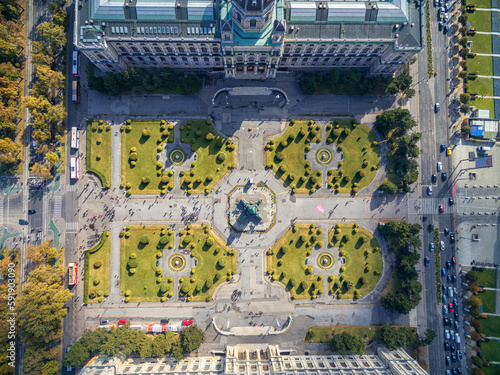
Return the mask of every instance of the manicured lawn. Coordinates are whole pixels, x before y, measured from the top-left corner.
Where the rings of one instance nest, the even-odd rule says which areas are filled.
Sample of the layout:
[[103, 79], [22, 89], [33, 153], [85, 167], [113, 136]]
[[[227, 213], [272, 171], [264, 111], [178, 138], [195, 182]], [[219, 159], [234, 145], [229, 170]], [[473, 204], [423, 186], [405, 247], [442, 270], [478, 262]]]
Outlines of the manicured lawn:
[[[493, 75], [492, 64], [492, 57], [488, 56], [476, 56], [473, 58], [468, 59], [468, 70], [473, 73], [477, 73], [479, 75]], [[469, 80], [470, 83], [475, 80]]]
[[[162, 249], [173, 248], [173, 230], [168, 230], [165, 226], [155, 225], [131, 225], [121, 240], [120, 269], [120, 295], [127, 296], [127, 291], [131, 291], [129, 296], [131, 302], [157, 302], [161, 301], [162, 297], [167, 297], [168, 293], [161, 293], [160, 288], [162, 283], [168, 283], [168, 290], [173, 296], [172, 287], [172, 278], [162, 277], [162, 273], [158, 273], [156, 264], [158, 255], [165, 253], [164, 256], [169, 256], [168, 251]], [[169, 240], [165, 245], [160, 244], [160, 239], [163, 235], [168, 236]], [[132, 254], [136, 255], [137, 267], [131, 267]], [[141, 243], [142, 236], [149, 236], [149, 243]], [[136, 272], [130, 271], [135, 268]]]
[[480, 319], [481, 325], [480, 333], [484, 334], [488, 336], [496, 337], [500, 337], [500, 317], [494, 316], [488, 316], [488, 317], [484, 319]]
[[493, 361], [497, 362], [500, 361], [500, 341], [495, 340], [491, 340], [487, 342], [481, 342], [480, 345], [481, 351], [487, 361]]
[[[97, 303], [99, 300], [108, 296], [110, 288], [110, 260], [111, 240], [107, 235], [108, 231], [102, 234], [102, 239], [93, 249], [89, 250], [85, 253], [85, 282], [84, 303]], [[89, 297], [90, 293], [93, 292], [94, 299]], [[99, 281], [96, 285], [95, 281]], [[99, 261], [101, 264], [99, 267]]]
[[472, 94], [476, 93], [474, 94], [489, 96], [493, 96], [493, 81], [492, 79], [484, 78], [477, 78], [473, 80], [469, 80], [469, 92]]
[[110, 187], [111, 181], [111, 138], [112, 134], [110, 125], [99, 124], [97, 120], [91, 123], [92, 124], [87, 125], [87, 170], [96, 174], [100, 179], [103, 187]]
[[493, 365], [489, 367], [483, 367], [482, 370], [483, 371], [485, 375], [498, 375], [500, 372], [500, 365]]
[[481, 299], [483, 303], [483, 308], [485, 313], [496, 313], [496, 291], [487, 290], [487, 291], [480, 293], [479, 296]]
[[474, 106], [480, 109], [486, 109], [490, 110], [490, 114], [491, 118], [494, 118], [495, 116], [494, 103], [494, 99], [484, 98], [479, 98], [470, 102], [471, 106]]
[[181, 142], [191, 144], [191, 151], [196, 152], [197, 156], [197, 160], [192, 164], [190, 175], [187, 173], [183, 176], [182, 183], [182, 187], [188, 190], [189, 193], [197, 194], [206, 193], [227, 173], [229, 169], [236, 167], [236, 148], [231, 139], [228, 139], [220, 136], [216, 133], [210, 120], [188, 120], [187, 125], [181, 125]]
[[210, 301], [216, 288], [222, 283], [231, 279], [233, 275], [237, 273], [237, 265], [236, 252], [227, 246], [223, 240], [213, 231], [208, 226], [192, 225], [188, 225], [185, 230], [181, 230], [180, 245], [184, 248], [191, 248], [191, 256], [196, 258], [198, 263], [196, 267], [192, 269], [190, 278], [180, 278], [180, 285], [181, 295], [188, 295], [188, 301]]
[[321, 186], [321, 178], [322, 172], [319, 170], [311, 170], [311, 163], [305, 159], [305, 154], [310, 148], [310, 143], [314, 142], [318, 144], [321, 140], [321, 126], [315, 123], [311, 120], [291, 120], [289, 125], [283, 135], [270, 141], [266, 147], [266, 167], [273, 170], [287, 185], [291, 187], [294, 193], [303, 193], [314, 192], [310, 189], [315, 189]]
[[375, 326], [312, 326], [314, 327], [309, 327], [303, 342], [308, 343], [328, 343], [331, 339], [332, 333], [339, 334], [344, 332], [361, 337], [366, 340], [367, 345], [371, 340], [373, 340], [376, 334], [379, 327]]
[[[476, 4], [477, 8], [491, 8], [491, 0], [476, 0], [472, 3]], [[481, 12], [477, 12], [475, 13], [479, 13]], [[488, 13], [487, 11], [486, 13]]]
[[[380, 163], [380, 145], [371, 145], [375, 140], [375, 136], [367, 126], [363, 124], [357, 124], [354, 126], [353, 121], [349, 119], [337, 120], [327, 126], [327, 139], [328, 143], [334, 142], [340, 147], [344, 157], [337, 170], [329, 170], [328, 173], [329, 188], [335, 187], [336, 191], [341, 193], [358, 192], [354, 188], [360, 189], [369, 185], [375, 176]], [[340, 137], [334, 134], [341, 132]], [[346, 136], [346, 130], [350, 133]]]
[[491, 35], [485, 34], [477, 34], [474, 36], [468, 38], [473, 42], [472, 51], [472, 52], [487, 53], [491, 54], [492, 52], [492, 39]]
[[478, 276], [478, 280], [477, 282], [480, 286], [492, 288], [496, 288], [497, 280], [497, 270], [495, 269], [479, 268], [474, 268], [477, 272]]
[[[130, 194], [160, 194], [165, 189], [172, 189], [174, 185], [173, 173], [169, 173], [165, 172], [164, 182], [161, 181], [162, 167], [158, 165], [157, 156], [159, 146], [165, 147], [167, 142], [173, 142], [174, 133], [172, 124], [164, 124], [162, 130], [160, 120], [134, 120], [122, 134], [122, 184]], [[142, 177], [150, 178], [150, 182], [143, 183]], [[143, 131], [150, 132], [150, 136], [143, 135]], [[134, 166], [134, 154], [138, 155]], [[135, 152], [132, 150], [135, 146]]]
[[[334, 247], [340, 246], [340, 255], [345, 258], [345, 271], [340, 276], [332, 275], [329, 279], [329, 290], [331, 294], [335, 293], [343, 298], [354, 298], [355, 291], [358, 291], [361, 297], [367, 294], [375, 288], [381, 276], [383, 269], [383, 264], [382, 257], [378, 242], [372, 234], [368, 230], [359, 227], [355, 228], [356, 224], [337, 224], [335, 229], [330, 229], [328, 234], [329, 242], [329, 246]], [[349, 288], [348, 282], [352, 284]], [[339, 233], [334, 233], [340, 229]], [[364, 237], [367, 241], [363, 242]]]
[[312, 274], [313, 270], [311, 266], [306, 264], [306, 257], [313, 254], [319, 255], [320, 251], [314, 249], [318, 241], [322, 241], [322, 231], [316, 228], [312, 228], [306, 224], [296, 224], [268, 251], [267, 260], [267, 272], [272, 275], [273, 280], [281, 282], [286, 288], [293, 299], [310, 299], [319, 294], [323, 294], [323, 280], [322, 276]]
[[392, 271], [390, 280], [388, 284], [384, 290], [381, 295], [381, 299], [382, 299], [388, 295], [391, 294], [395, 293], [399, 291], [403, 292], [403, 289], [401, 285], [400, 280], [396, 277], [394, 271], [393, 273]]
[[[478, 31], [482, 31], [489, 32], [491, 31], [491, 12], [487, 11], [477, 11], [473, 13], [466, 13], [468, 16], [468, 21], [470, 21], [472, 26]], [[474, 52], [480, 52], [474, 48]], [[478, 7], [482, 7], [478, 3]]]

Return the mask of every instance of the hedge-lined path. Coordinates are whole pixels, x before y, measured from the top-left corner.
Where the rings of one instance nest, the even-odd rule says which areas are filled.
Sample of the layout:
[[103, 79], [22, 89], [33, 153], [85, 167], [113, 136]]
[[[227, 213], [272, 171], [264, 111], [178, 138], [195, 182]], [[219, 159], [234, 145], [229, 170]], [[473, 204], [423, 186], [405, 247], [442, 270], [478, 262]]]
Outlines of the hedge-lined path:
[[119, 129], [120, 124], [116, 124], [112, 126], [111, 151], [111, 188], [119, 188], [121, 183], [121, 163], [122, 141], [122, 136]]

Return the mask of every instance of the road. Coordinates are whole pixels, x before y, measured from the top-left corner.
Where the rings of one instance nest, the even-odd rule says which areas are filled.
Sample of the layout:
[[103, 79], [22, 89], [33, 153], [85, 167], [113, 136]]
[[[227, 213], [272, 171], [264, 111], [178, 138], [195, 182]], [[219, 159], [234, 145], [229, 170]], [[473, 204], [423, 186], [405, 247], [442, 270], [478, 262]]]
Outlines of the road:
[[[450, 58], [449, 54], [450, 38], [439, 30], [437, 18], [437, 9], [431, 5], [431, 22], [433, 53], [433, 66], [437, 75], [427, 78], [427, 55], [425, 51], [418, 56], [419, 63], [418, 80], [420, 129], [422, 134], [421, 145], [421, 177], [422, 181], [421, 194], [424, 208], [422, 218], [426, 217], [427, 221], [423, 223], [424, 228], [423, 235], [424, 239], [423, 248], [424, 257], [430, 257], [430, 266], [426, 268], [424, 276], [424, 301], [426, 308], [427, 328], [433, 329], [438, 335], [429, 348], [429, 372], [442, 374], [453, 367], [462, 366], [462, 370], [465, 374], [465, 363], [445, 367], [443, 313], [441, 301], [437, 301], [435, 273], [435, 253], [429, 251], [429, 244], [434, 242], [434, 234], [427, 229], [427, 225], [431, 223], [439, 229], [440, 237], [445, 243], [445, 250], [440, 254], [441, 261], [440, 268], [455, 255], [455, 247], [444, 234], [444, 228], [449, 228], [451, 234], [455, 231], [455, 207], [448, 204], [448, 197], [453, 196], [452, 156], [448, 157], [440, 149], [441, 144], [453, 147], [452, 128], [453, 105], [450, 101], [453, 99], [450, 89], [454, 87], [449, 75]], [[447, 172], [447, 178], [443, 182], [442, 173], [437, 171], [437, 161], [443, 162], [443, 172]], [[433, 186], [433, 197], [427, 197], [427, 186]], [[439, 214], [439, 205], [444, 205], [445, 213]], [[437, 174], [437, 183], [432, 183], [432, 174]], [[460, 324], [460, 332], [463, 342], [463, 320]], [[436, 102], [440, 104], [440, 109], [436, 114], [435, 107]], [[457, 270], [447, 270], [454, 273], [458, 274]], [[457, 309], [461, 311], [461, 300]], [[464, 314], [460, 313], [461, 320]], [[450, 351], [445, 354], [450, 356]], [[447, 281], [443, 278], [443, 284]]]

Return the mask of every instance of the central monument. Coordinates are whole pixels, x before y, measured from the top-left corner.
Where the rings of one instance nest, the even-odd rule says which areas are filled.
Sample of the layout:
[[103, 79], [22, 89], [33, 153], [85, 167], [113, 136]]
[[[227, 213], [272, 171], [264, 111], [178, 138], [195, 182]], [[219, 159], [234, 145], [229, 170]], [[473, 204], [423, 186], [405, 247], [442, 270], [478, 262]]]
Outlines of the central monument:
[[260, 186], [248, 184], [244, 186], [236, 186], [228, 197], [228, 220], [230, 225], [237, 231], [242, 232], [265, 231], [271, 227], [274, 223], [276, 208], [274, 200], [274, 194], [265, 186]]

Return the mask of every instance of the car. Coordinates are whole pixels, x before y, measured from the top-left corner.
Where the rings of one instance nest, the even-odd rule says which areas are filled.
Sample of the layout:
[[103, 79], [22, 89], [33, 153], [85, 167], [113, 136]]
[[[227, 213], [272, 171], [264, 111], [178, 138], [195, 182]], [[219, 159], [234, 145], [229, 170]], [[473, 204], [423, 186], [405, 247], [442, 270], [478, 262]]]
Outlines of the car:
[[432, 183], [436, 183], [437, 181], [437, 174], [433, 174], [432, 177]]
[[439, 112], [440, 108], [440, 104], [439, 103], [435, 103], [435, 111], [436, 113]]
[[440, 23], [439, 21], [438, 28], [440, 32], [443, 28], [445, 26], [443, 25], [445, 24], [441, 21]]
[[[455, 338], [455, 332], [454, 330], [450, 330], [451, 341], [452, 339], [454, 342]], [[453, 344], [452, 345], [452, 351], [455, 351]]]
[[456, 264], [456, 258], [454, 257], [452, 257], [451, 261], [454, 267]]
[[457, 321], [459, 319], [459, 315], [458, 311], [455, 311], [454, 313], [454, 317]]
[[191, 319], [186, 319], [182, 321], [182, 325], [184, 326], [188, 326], [192, 324], [193, 322], [193, 320]]
[[452, 149], [451, 147], [447, 147], [446, 151], [446, 155], [449, 156], [452, 154]]
[[451, 298], [453, 298], [453, 291], [452, 287], [448, 287], [448, 296]]
[[443, 30], [446, 35], [449, 31], [449, 29], [450, 29], [448, 24], [445, 24], [444, 29], [445, 30]]
[[445, 172], [443, 172], [441, 176], [442, 182], [445, 182], [447, 178], [447, 173]]
[[450, 325], [450, 321], [447, 317], [443, 317], [443, 325], [446, 326]]
[[449, 303], [448, 307], [449, 305], [449, 311], [452, 312], [454, 311], [454, 307], [452, 303]]
[[454, 205], [454, 199], [453, 197], [449, 197], [448, 202], [450, 206]]
[[444, 230], [444, 234], [446, 237], [449, 233], [449, 230], [450, 229], [446, 228]]
[[442, 297], [442, 301], [445, 305], [447, 302], [447, 298], [445, 294], [443, 294]]
[[449, 17], [449, 15], [446, 11], [444, 14], [445, 21], [448, 21]]
[[445, 351], [449, 351], [450, 347], [449, 343], [446, 341], [444, 343], [444, 347]]
[[425, 257], [424, 260], [424, 262], [425, 266], [429, 266], [430, 262], [430, 261], [429, 257]]
[[28, 225], [29, 223], [27, 220], [19, 219], [19, 224], [22, 225]]
[[443, 251], [445, 250], [445, 246], [444, 241], [440, 241], [440, 250]]
[[455, 346], [452, 342], [450, 346], [450, 351], [454, 353], [456, 350]]
[[434, 230], [434, 227], [432, 223], [429, 223], [427, 229], [428, 227], [428, 231], [431, 232]]
[[427, 195], [430, 196], [432, 195], [433, 191], [432, 187], [430, 186], [428, 186], [427, 189]]
[[447, 281], [450, 283], [452, 283], [452, 279], [451, 274], [448, 274], [447, 277]]
[[457, 371], [454, 367], [452, 370], [452, 375], [458, 375]]
[[457, 375], [462, 375], [462, 372], [461, 368], [457, 368]]
[[457, 279], [455, 274], [452, 274], [451, 277], [453, 283], [456, 283]]
[[457, 288], [455, 287], [453, 288], [455, 296], [458, 296]]
[[449, 310], [448, 311], [448, 307], [447, 305], [443, 305], [443, 312], [446, 316], [448, 314]]
[[443, 152], [444, 152], [446, 148], [445, 144], [441, 144], [440, 147], [440, 151]]
[[457, 362], [457, 359], [455, 354], [452, 354], [451, 357], [452, 362], [455, 363]]
[[442, 286], [442, 293], [446, 293], [447, 287], [445, 286], [447, 285], [443, 283]]
[[459, 322], [456, 320], [453, 321], [454, 325], [453, 323], [454, 328], [458, 331], [459, 329]]
[[451, 234], [450, 237], [450, 243], [454, 243], [455, 242], [455, 238], [454, 234]]
[[29, 209], [28, 212], [29, 215], [35, 214], [36, 212], [36, 210], [34, 209]]
[[435, 244], [431, 243], [429, 245], [429, 251], [432, 252], [434, 251], [434, 245]]
[[444, 8], [445, 6], [446, 11], [449, 11], [450, 10], [450, 6], [449, 2], [445, 2]]
[[442, 268], [441, 271], [442, 277], [446, 277], [446, 272], [445, 268]]
[[422, 219], [423, 222], [426, 222], [427, 220], [427, 216], [423, 216]]
[[440, 205], [439, 207], [439, 211], [440, 213], [444, 213], [444, 205]]
[[118, 321], [119, 326], [120, 325], [124, 325], [127, 324], [127, 320], [126, 319], [122, 319]]
[[163, 324], [168, 324], [170, 321], [170, 319], [164, 318], [160, 320], [160, 323]]
[[451, 269], [451, 263], [448, 261], [446, 261], [446, 267], [447, 269]]
[[457, 352], [457, 358], [460, 362], [461, 361], [463, 357], [462, 358], [462, 353], [459, 349]]
[[459, 332], [455, 333], [455, 340], [459, 345], [461, 342], [461, 338], [459, 333], [457, 333]]
[[442, 162], [437, 162], [437, 171], [439, 172], [441, 171], [443, 167]]
[[450, 356], [446, 356], [446, 364], [447, 366], [451, 365], [451, 360]]
[[100, 320], [99, 325], [105, 325], [109, 324], [110, 321], [107, 319], [102, 319], [104, 320]]
[[434, 0], [434, 6], [437, 7], [439, 6], [439, 0]]
[[444, 332], [444, 335], [445, 339], [449, 340], [450, 338], [450, 332], [447, 328]]

